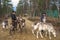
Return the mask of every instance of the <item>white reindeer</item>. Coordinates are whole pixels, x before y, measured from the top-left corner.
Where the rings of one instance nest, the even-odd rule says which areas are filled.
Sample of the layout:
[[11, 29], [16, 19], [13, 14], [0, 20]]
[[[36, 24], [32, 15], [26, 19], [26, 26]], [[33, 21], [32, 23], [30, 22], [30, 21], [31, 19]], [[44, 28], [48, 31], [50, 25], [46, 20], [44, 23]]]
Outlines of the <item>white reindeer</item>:
[[47, 36], [47, 31], [49, 35], [49, 39], [51, 39], [51, 35], [50, 37], [51, 33], [55, 36], [53, 37], [56, 37], [56, 33], [55, 29], [54, 29], [52, 24], [48, 23], [47, 24], [45, 23], [41, 23], [43, 24], [39, 24], [39, 28], [37, 32], [37, 37], [38, 39], [38, 34], [39, 32], [42, 39], [43, 37], [43, 36], [41, 32], [41, 30], [45, 31]]

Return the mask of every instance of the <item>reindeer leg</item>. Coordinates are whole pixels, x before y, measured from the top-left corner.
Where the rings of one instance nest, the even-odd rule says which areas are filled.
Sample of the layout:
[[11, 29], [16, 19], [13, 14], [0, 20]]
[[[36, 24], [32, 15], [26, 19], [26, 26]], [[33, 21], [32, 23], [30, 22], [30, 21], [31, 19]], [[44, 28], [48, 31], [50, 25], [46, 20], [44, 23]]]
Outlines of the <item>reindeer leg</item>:
[[32, 32], [35, 37], [34, 31], [33, 29]]
[[46, 33], [45, 37], [47, 37], [47, 30]]
[[37, 31], [37, 37], [38, 39], [38, 35], [39, 31]]
[[42, 39], [43, 37], [43, 36], [40, 30], [40, 35]]
[[49, 31], [49, 39], [51, 39], [51, 35]]

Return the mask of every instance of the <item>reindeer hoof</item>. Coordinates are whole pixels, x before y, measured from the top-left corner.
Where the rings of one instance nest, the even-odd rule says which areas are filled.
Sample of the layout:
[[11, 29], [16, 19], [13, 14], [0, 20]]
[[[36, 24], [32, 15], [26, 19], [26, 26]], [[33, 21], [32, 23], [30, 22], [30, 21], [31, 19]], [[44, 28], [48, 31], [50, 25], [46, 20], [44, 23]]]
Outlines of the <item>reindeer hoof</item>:
[[38, 39], [38, 36], [37, 37]]
[[52, 37], [48, 38], [51, 39], [51, 38]]
[[56, 38], [56, 34], [54, 37]]
[[41, 38], [43, 38], [42, 36]]

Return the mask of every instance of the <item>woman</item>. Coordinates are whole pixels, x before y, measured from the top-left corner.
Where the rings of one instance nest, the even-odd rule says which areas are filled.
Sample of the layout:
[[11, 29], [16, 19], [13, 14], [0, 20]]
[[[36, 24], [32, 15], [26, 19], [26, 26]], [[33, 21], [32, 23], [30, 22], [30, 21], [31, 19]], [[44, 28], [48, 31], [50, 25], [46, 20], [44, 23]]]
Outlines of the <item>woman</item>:
[[40, 20], [41, 18], [41, 22], [45, 23], [46, 21], [46, 13], [42, 13]]
[[14, 32], [16, 28], [17, 31], [17, 19], [15, 14], [17, 13], [14, 11], [13, 11], [11, 15], [12, 23]]

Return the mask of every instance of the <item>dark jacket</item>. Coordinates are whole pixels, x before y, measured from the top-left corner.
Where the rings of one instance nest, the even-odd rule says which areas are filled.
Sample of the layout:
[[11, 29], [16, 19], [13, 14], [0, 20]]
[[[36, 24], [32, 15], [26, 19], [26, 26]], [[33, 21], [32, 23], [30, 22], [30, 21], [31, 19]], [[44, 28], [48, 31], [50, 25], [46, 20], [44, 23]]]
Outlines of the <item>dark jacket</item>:
[[41, 15], [40, 20], [41, 18], [41, 22], [43, 22], [44, 15]]
[[11, 16], [12, 20], [16, 20], [16, 15], [15, 14], [11, 14]]

